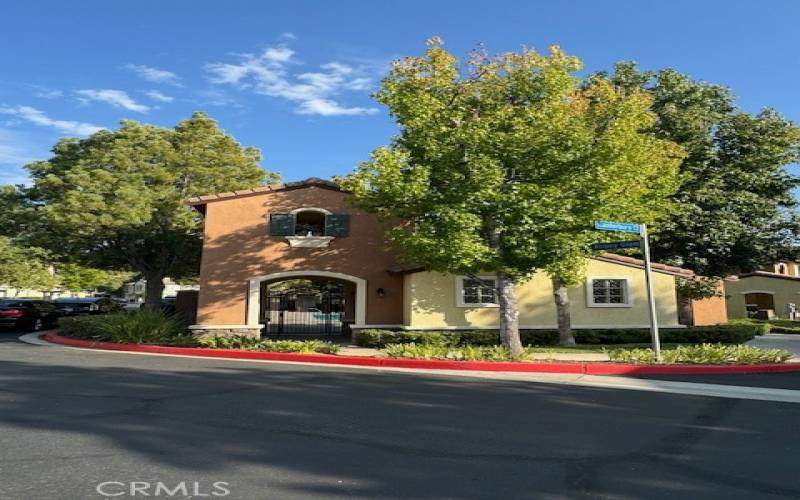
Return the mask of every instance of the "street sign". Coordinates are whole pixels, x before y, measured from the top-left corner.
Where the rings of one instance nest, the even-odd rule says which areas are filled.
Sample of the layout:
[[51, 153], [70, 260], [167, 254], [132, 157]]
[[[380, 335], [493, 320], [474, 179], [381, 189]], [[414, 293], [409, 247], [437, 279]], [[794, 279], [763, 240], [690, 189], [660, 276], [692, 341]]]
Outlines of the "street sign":
[[612, 242], [596, 243], [591, 245], [591, 249], [596, 251], [601, 250], [612, 250], [621, 249], [640, 248], [641, 243], [638, 239], [633, 241], [624, 241]]
[[617, 231], [624, 232], [635, 233], [639, 234], [641, 229], [639, 224], [609, 221], [594, 221], [594, 228], [599, 230], [610, 231]]

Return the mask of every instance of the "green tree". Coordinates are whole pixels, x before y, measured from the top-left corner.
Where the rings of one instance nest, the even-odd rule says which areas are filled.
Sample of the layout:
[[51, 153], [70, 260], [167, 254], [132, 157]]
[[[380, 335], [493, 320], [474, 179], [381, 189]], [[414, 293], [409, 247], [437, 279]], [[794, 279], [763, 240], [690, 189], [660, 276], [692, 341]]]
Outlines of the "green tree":
[[106, 291], [113, 291], [119, 289], [125, 282], [133, 277], [133, 273], [128, 272], [110, 271], [84, 266], [73, 263], [60, 264], [56, 266], [56, 278], [59, 284], [62, 288], [71, 292]]
[[0, 284], [18, 289], [33, 289], [45, 291], [53, 290], [57, 283], [47, 259], [48, 255], [46, 251], [38, 248], [23, 247], [7, 236], [0, 236]]
[[242, 146], [218, 127], [216, 122], [200, 112], [170, 130], [132, 121], [123, 121], [119, 129], [100, 131], [85, 139], [63, 139], [54, 146], [52, 159], [26, 165], [34, 184], [27, 192], [28, 201], [35, 214], [36, 242], [54, 252], [62, 260], [100, 269], [135, 271], [147, 280], [146, 305], [156, 308], [163, 292], [163, 277], [168, 276], [178, 278], [196, 273], [201, 244], [200, 218], [185, 203], [186, 198], [197, 195], [245, 188], [276, 180], [276, 176], [260, 168], [261, 153], [256, 149]]
[[720, 276], [755, 269], [780, 257], [796, 257], [797, 218], [793, 210], [797, 203], [793, 191], [800, 183], [797, 177], [790, 174], [785, 167], [800, 159], [800, 129], [770, 108], [754, 115], [737, 110], [731, 91], [721, 86], [697, 81], [672, 69], [650, 72], [640, 71], [634, 63], [619, 63], [610, 79], [620, 92], [649, 92], [653, 98], [652, 110], [658, 117], [650, 130], [657, 136], [680, 144], [688, 153], [680, 167], [686, 181], [671, 199], [680, 208], [658, 228], [653, 247], [654, 258], [686, 267], [710, 276]]
[[388, 234], [407, 260], [437, 271], [471, 275], [486, 272], [495, 273], [502, 341], [515, 355], [521, 352], [515, 287], [542, 269], [552, 276], [563, 343], [572, 342], [565, 288], [582, 280], [589, 244], [598, 236], [589, 229], [593, 220], [620, 216], [648, 223], [667, 208], [663, 198], [678, 189], [677, 169], [684, 152], [672, 143], [641, 132], [656, 120], [648, 110], [652, 99], [643, 91], [621, 93], [605, 78], [595, 77], [582, 86], [575, 74], [582, 63], [553, 46], [547, 56], [529, 50], [492, 57], [479, 53], [473, 54], [463, 75], [456, 58], [433, 40], [424, 57], [409, 57], [396, 62], [375, 98], [387, 106], [400, 127], [400, 134], [390, 145], [376, 150], [343, 184], [353, 192], [355, 204], [382, 217], [389, 225]]

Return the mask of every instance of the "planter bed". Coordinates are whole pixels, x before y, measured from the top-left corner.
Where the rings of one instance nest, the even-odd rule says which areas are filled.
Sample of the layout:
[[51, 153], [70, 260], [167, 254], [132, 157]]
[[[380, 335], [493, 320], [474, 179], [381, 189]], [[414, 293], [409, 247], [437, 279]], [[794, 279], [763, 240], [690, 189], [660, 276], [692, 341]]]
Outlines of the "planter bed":
[[540, 373], [552, 373], [598, 375], [697, 374], [732, 374], [753, 373], [800, 372], [800, 363], [761, 364], [755, 365], [648, 365], [602, 362], [598, 363], [574, 362], [549, 362], [467, 361], [407, 359], [319, 354], [282, 353], [196, 347], [175, 347], [156, 345], [126, 344], [75, 339], [62, 336], [54, 331], [45, 334], [44, 338], [49, 342], [73, 347], [157, 354], [237, 359], [311, 363], [334, 365], [416, 369]]

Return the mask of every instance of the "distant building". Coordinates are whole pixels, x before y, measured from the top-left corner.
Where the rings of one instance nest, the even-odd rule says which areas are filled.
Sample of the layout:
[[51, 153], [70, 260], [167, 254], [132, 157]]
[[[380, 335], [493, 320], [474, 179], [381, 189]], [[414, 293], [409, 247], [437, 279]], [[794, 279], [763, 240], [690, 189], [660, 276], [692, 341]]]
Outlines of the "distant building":
[[780, 261], [769, 265], [759, 270], [730, 277], [725, 280], [725, 291], [728, 304], [728, 314], [730, 319], [738, 319], [750, 317], [769, 318], [800, 319], [798, 308], [800, 304], [800, 263], [792, 261]]
[[[123, 284], [123, 298], [127, 304], [140, 304], [144, 302], [146, 286], [146, 280], [142, 279], [136, 281]], [[162, 294], [162, 298], [176, 296], [178, 291], [191, 290], [199, 290], [199, 285], [191, 285], [179, 284], [169, 277], [164, 279], [164, 289]]]

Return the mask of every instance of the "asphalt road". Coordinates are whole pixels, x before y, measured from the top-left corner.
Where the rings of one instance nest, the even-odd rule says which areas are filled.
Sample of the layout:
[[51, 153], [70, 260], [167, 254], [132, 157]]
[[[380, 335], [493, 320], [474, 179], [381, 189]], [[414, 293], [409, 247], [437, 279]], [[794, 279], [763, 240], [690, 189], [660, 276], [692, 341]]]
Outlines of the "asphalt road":
[[739, 499], [800, 497], [800, 405], [793, 404], [543, 384], [387, 373], [336, 368], [108, 353], [28, 345], [0, 333], [0, 499], [145, 498], [144, 494], [103, 497], [94, 488], [105, 481], [106, 493], [117, 494], [134, 481], [152, 496], [159, 481], [171, 489], [182, 483], [210, 496], [215, 481], [226, 482], [227, 498], [248, 499], [383, 498], [458, 499], [571, 498], [660, 498]]

